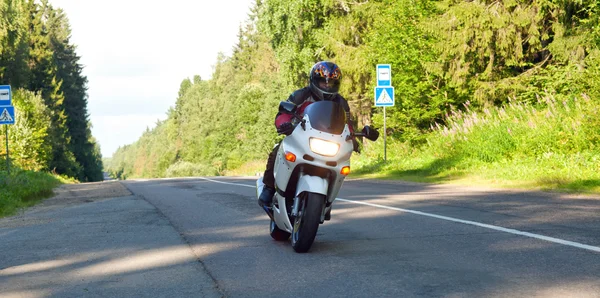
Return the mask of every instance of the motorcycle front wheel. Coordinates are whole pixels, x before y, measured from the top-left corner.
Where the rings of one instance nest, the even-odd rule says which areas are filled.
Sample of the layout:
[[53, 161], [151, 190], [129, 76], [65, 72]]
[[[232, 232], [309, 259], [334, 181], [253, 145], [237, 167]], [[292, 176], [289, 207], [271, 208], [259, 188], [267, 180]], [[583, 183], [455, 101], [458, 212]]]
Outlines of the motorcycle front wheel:
[[294, 219], [292, 238], [292, 246], [295, 251], [299, 253], [307, 252], [313, 244], [319, 225], [325, 199], [325, 196], [321, 194], [307, 193], [301, 197], [301, 201], [299, 207], [298, 214]]

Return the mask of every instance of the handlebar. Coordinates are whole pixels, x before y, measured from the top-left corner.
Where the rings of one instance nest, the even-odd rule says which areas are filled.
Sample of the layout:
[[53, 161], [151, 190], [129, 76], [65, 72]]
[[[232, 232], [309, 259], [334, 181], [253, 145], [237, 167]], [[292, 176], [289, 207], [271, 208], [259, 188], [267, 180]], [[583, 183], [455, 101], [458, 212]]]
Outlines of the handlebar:
[[346, 137], [346, 141], [348, 141], [354, 138], [355, 137], [364, 137], [365, 135], [364, 133], [360, 132], [358, 133], [353, 133]]

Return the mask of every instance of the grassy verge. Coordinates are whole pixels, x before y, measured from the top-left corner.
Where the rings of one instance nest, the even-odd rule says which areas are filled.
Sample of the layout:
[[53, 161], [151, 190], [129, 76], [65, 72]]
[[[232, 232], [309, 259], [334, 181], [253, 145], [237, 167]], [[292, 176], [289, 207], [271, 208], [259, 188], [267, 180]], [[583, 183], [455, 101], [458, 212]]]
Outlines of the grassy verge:
[[6, 172], [0, 172], [0, 217], [8, 216], [13, 214], [20, 208], [31, 206], [43, 199], [53, 195], [53, 188], [62, 183], [72, 182], [74, 181], [46, 173], [20, 170], [15, 168], [11, 172], [9, 177]]
[[166, 171], [166, 177], [179, 177], [202, 176], [213, 176], [217, 174], [217, 171], [213, 169], [209, 166], [202, 164], [197, 164], [188, 162], [180, 161], [170, 166]]
[[230, 170], [226, 170], [224, 174], [226, 176], [254, 176], [261, 175], [265, 170], [267, 160], [267, 156], [265, 156], [265, 160], [260, 160], [250, 161], [246, 163], [235, 169]]
[[600, 193], [600, 102], [584, 95], [579, 97], [559, 99], [549, 96], [540, 99], [536, 105], [512, 103], [502, 108], [488, 109], [481, 113], [472, 112], [467, 104], [462, 112], [457, 111], [447, 116], [447, 126], [433, 126], [427, 144], [418, 148], [412, 148], [404, 144], [394, 143], [388, 144], [388, 161], [383, 161], [383, 140], [379, 140], [364, 150], [363, 154], [353, 160], [354, 177], [363, 177], [406, 180], [420, 182], [474, 184], [503, 187], [550, 190], [589, 193]]

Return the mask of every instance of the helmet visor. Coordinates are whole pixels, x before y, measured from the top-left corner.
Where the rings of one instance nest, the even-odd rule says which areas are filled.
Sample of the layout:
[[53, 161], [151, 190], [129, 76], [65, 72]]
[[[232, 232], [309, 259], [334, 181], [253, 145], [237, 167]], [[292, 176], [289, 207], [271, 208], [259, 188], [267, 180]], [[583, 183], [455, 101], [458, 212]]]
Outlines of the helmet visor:
[[340, 80], [331, 78], [325, 78], [321, 77], [316, 79], [316, 87], [324, 93], [332, 94], [338, 92], [340, 87]]

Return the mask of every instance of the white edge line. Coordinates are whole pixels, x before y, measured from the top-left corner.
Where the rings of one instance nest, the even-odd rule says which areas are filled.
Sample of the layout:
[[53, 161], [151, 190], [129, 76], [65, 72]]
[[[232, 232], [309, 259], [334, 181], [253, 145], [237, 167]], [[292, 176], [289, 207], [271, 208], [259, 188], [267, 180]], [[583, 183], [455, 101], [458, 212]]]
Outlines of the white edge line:
[[217, 183], [231, 185], [242, 186], [251, 188], [255, 188], [256, 186], [249, 185], [237, 183], [232, 183], [219, 181], [207, 178], [202, 177], [198, 177], [198, 178], [209, 181]]
[[465, 220], [444, 216], [424, 212], [381, 205], [365, 202], [348, 200], [340, 198], [335, 198], [338, 200], [351, 203], [364, 205], [391, 210], [399, 211], [408, 213], [440, 219], [464, 224], [476, 226], [493, 230], [524, 236], [547, 241], [555, 243], [589, 250], [597, 252], [600, 252], [600, 247], [593, 246], [565, 240], [542, 235], [533, 233], [516, 230], [472, 221]]
[[[482, 223], [460, 219], [429, 213], [413, 210], [393, 207], [382, 205], [359, 201], [355, 201], [341, 198], [336, 198], [336, 200], [373, 207], [391, 210], [440, 219], [453, 222], [485, 228], [502, 232], [533, 238], [559, 244], [588, 250], [596, 252], [600, 252], [600, 247], [593, 246], [571, 241], [556, 238], [533, 233], [516, 230]], [[255, 186], [237, 183], [224, 182], [206, 178], [200, 177], [202, 179], [217, 183], [255, 188]]]

